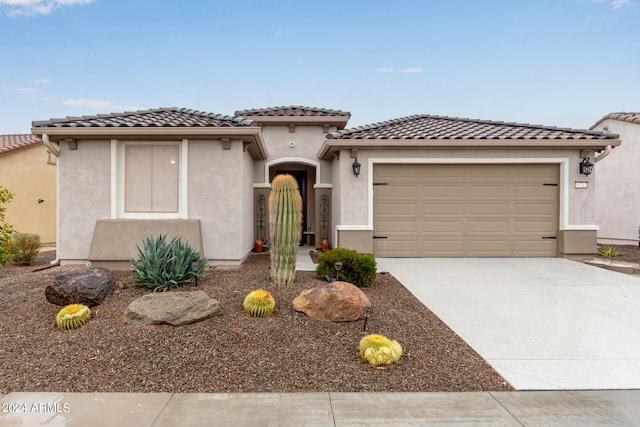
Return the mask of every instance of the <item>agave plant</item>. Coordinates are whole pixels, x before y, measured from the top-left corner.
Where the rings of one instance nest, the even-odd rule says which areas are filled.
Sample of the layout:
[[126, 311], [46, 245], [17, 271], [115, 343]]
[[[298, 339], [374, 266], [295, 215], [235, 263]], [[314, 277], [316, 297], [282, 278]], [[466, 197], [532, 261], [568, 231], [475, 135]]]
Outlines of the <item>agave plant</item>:
[[151, 235], [146, 237], [143, 243], [143, 248], [137, 247], [138, 259], [131, 259], [135, 276], [135, 282], [140, 286], [146, 287], [155, 291], [165, 291], [175, 287], [196, 281], [203, 273], [207, 262], [196, 249], [176, 236], [171, 241], [167, 242], [167, 235], [161, 235], [155, 238]]
[[600, 255], [606, 258], [611, 258], [619, 256], [621, 253], [619, 249], [615, 246], [611, 245], [607, 245], [602, 247], [598, 249], [598, 251]]

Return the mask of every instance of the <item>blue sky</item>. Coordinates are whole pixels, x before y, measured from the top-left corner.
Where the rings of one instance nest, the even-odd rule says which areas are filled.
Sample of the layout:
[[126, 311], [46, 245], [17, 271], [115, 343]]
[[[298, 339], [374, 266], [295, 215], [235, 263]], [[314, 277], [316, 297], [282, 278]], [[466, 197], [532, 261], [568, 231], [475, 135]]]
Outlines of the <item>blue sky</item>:
[[240, 109], [290, 105], [303, 105], [351, 111], [350, 127], [416, 114], [433, 114], [586, 129], [607, 113], [621, 111], [640, 111], [640, 0], [365, 0], [287, 1], [31, 0], [0, 0], [0, 133], [28, 133], [33, 120], [174, 106], [228, 114]]

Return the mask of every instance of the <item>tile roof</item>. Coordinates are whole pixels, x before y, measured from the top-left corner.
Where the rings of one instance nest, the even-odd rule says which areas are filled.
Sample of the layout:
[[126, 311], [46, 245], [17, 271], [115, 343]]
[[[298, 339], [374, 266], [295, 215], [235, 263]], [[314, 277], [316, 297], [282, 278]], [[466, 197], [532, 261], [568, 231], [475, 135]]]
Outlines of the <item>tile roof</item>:
[[615, 139], [619, 136], [596, 131], [592, 131], [503, 122], [443, 116], [423, 115], [415, 115], [329, 133], [327, 139], [447, 139], [475, 139], [479, 140], [508, 139], [531, 139], [535, 140], [576, 139]]
[[626, 122], [640, 124], [640, 112], [618, 112], [614, 113], [611, 113], [603, 117], [594, 124], [590, 129], [594, 129], [598, 125], [605, 120], [610, 119]]
[[29, 134], [9, 134], [5, 135], [0, 135], [0, 154], [6, 153], [30, 146], [31, 146], [43, 143], [41, 139], [35, 135]]
[[182, 108], [171, 107], [165, 108], [153, 109], [119, 113], [101, 114], [91, 116], [71, 117], [41, 121], [34, 121], [31, 125], [35, 128], [85, 127], [205, 127], [242, 127], [255, 126], [254, 122], [246, 119]]
[[289, 106], [278, 106], [269, 108], [253, 109], [240, 110], [235, 112], [236, 116], [250, 117], [257, 116], [271, 116], [294, 117], [314, 116], [316, 117], [331, 116], [350, 117], [352, 113], [339, 110], [302, 106], [291, 105]]

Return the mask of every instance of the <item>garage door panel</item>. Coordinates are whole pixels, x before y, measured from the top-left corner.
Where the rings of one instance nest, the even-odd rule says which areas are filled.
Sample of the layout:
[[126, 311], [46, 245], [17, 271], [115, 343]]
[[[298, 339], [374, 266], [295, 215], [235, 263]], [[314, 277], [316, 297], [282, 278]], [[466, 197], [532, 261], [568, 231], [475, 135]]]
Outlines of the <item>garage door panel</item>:
[[505, 241], [487, 240], [479, 240], [477, 241], [472, 241], [468, 242], [467, 248], [468, 256], [490, 256], [503, 257], [509, 255], [509, 242]]
[[413, 221], [387, 221], [389, 222], [382, 221], [377, 224], [375, 229], [377, 233], [402, 233], [407, 232], [414, 233], [418, 232], [416, 222], [412, 220]]
[[557, 205], [553, 203], [548, 203], [520, 203], [515, 206], [514, 214], [518, 216], [539, 216], [543, 215], [549, 217], [555, 217], [557, 214]]
[[387, 184], [374, 187], [374, 227], [376, 235], [383, 235], [388, 238], [376, 240], [374, 245], [377, 256], [557, 256], [557, 244], [555, 240], [541, 237], [556, 237], [558, 230], [558, 188], [559, 166], [554, 164], [482, 165], [385, 165], [374, 165], [374, 181]]
[[454, 198], [461, 198], [463, 195], [463, 187], [460, 185], [448, 185], [444, 184], [436, 185], [433, 183], [428, 183], [421, 186], [421, 190], [420, 193], [422, 197], [429, 198], [439, 198], [443, 199]]
[[514, 229], [515, 233], [535, 234], [547, 236], [551, 235], [555, 235], [556, 230], [554, 226], [547, 221], [542, 222], [532, 221], [519, 221], [514, 223]]
[[462, 215], [462, 206], [458, 203], [448, 203], [434, 203], [422, 204], [421, 209], [422, 214], [426, 216], [433, 215]]
[[491, 185], [473, 184], [468, 185], [468, 196], [471, 198], [506, 198], [510, 198], [510, 186], [506, 185]]
[[463, 242], [459, 240], [453, 240], [445, 238], [442, 236], [431, 239], [421, 241], [421, 253], [429, 254], [429, 256], [457, 256], [454, 254], [460, 253], [463, 247]]
[[484, 203], [470, 204], [468, 205], [467, 214], [470, 216], [483, 215], [481, 216], [491, 215], [508, 216], [512, 210], [510, 205], [507, 201], [502, 203]]
[[376, 212], [382, 218], [386, 215], [391, 215], [410, 216], [414, 217], [416, 214], [416, 207], [415, 203], [386, 203], [382, 204], [378, 204]]
[[439, 221], [423, 221], [421, 224], [422, 228], [422, 232], [425, 234], [441, 233], [445, 232], [450, 233], [458, 233], [462, 234], [463, 227], [464, 225], [462, 221], [451, 221], [450, 218], [445, 220]]
[[510, 221], [506, 220], [502, 221], [467, 221], [467, 231], [469, 234], [478, 233], [483, 233], [481, 234], [490, 233], [509, 233], [510, 229]]
[[417, 193], [416, 192], [417, 188], [416, 185], [394, 185], [393, 187], [385, 186], [377, 186], [376, 191], [376, 196], [393, 198], [391, 199], [415, 198]]

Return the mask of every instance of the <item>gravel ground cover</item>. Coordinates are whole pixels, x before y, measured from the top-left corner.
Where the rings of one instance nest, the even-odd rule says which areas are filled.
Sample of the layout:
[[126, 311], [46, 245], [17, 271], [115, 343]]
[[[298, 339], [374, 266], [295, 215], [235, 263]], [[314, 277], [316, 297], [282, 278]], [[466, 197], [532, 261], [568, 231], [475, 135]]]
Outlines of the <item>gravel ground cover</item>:
[[[60, 308], [47, 302], [43, 291], [56, 275], [72, 267], [56, 267], [32, 273], [35, 268], [47, 266], [56, 253], [49, 250], [39, 255], [34, 267], [0, 266], [0, 393], [19, 392], [247, 392], [470, 391], [511, 390], [510, 386], [475, 352], [390, 275], [380, 275], [373, 286], [364, 290], [372, 302], [374, 312], [368, 323], [367, 332], [382, 334], [401, 343], [405, 352], [399, 362], [384, 369], [372, 368], [358, 357], [358, 344], [363, 334], [363, 322], [327, 323], [312, 320], [292, 309], [291, 302], [302, 290], [323, 284], [310, 272], [298, 272], [293, 287], [276, 287], [269, 282], [269, 255], [252, 255], [241, 267], [208, 269], [197, 286], [187, 286], [176, 292], [198, 289], [221, 301], [225, 315], [191, 325], [179, 327], [161, 325], [140, 327], [124, 325], [122, 317], [127, 304], [150, 291], [132, 286], [131, 271], [114, 271], [121, 289], [94, 310], [92, 320], [77, 330], [65, 332], [56, 329], [55, 316]], [[259, 288], [268, 289], [277, 300], [276, 312], [270, 318], [251, 318], [243, 313], [242, 302], [246, 293]]]

